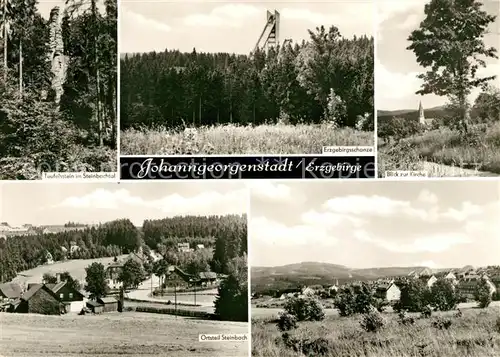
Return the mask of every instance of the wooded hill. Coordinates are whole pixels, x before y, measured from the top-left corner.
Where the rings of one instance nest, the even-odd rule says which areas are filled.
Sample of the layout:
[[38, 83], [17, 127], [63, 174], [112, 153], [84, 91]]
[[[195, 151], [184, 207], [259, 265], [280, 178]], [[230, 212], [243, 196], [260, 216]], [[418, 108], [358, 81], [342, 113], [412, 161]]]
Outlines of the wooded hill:
[[[310, 32], [310, 41], [292, 44], [288, 43], [282, 48], [270, 50], [267, 54], [260, 50], [248, 56], [225, 53], [197, 53], [195, 49], [190, 53], [182, 53], [176, 50], [169, 50], [132, 55], [126, 54], [121, 60], [121, 128], [163, 126], [169, 128], [223, 124], [231, 123], [244, 125], [251, 124], [276, 123], [279, 118], [288, 123], [316, 123], [326, 120], [334, 122], [340, 126], [361, 127], [366, 130], [373, 130], [373, 39], [365, 36], [348, 39], [341, 36], [337, 28], [332, 27], [328, 30], [322, 27]], [[360, 119], [365, 115], [371, 118]]]
[[7, 239], [0, 238], [0, 282], [8, 281], [15, 277], [18, 272], [33, 268], [46, 262], [46, 252], [50, 253], [55, 261], [63, 259], [65, 255], [63, 247], [69, 250], [72, 241], [80, 248], [71, 255], [71, 259], [86, 259], [116, 256], [134, 251], [145, 243], [149, 248], [164, 251], [177, 247], [177, 243], [204, 244], [206, 248], [213, 250], [213, 266], [220, 272], [225, 272], [229, 263], [233, 258], [246, 255], [247, 251], [247, 216], [229, 215], [227, 216], [181, 216], [157, 220], [145, 220], [142, 232], [128, 219], [123, 219], [105, 223], [95, 227], [90, 227], [83, 230], [25, 236], [12, 236]]
[[117, 126], [116, 109], [117, 87], [117, 13], [116, 0], [93, 0], [89, 1], [67, 0], [64, 8], [54, 8], [48, 20], [44, 19], [38, 11], [38, 0], [1, 0], [0, 8], [0, 107], [0, 179], [37, 179], [40, 171], [116, 171], [116, 132]]

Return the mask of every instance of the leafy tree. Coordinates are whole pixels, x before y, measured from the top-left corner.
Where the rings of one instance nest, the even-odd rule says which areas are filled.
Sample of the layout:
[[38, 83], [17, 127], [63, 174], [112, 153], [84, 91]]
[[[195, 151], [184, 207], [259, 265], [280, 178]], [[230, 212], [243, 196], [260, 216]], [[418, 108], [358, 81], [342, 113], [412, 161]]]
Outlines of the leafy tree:
[[57, 283], [57, 277], [49, 273], [44, 273], [42, 279], [44, 283], [49, 284], [53, 284]]
[[136, 287], [144, 280], [145, 272], [141, 264], [134, 259], [130, 259], [125, 262], [122, 268], [119, 275], [118, 280], [122, 282], [125, 289], [132, 287]]
[[395, 311], [401, 311], [418, 312], [422, 311], [423, 307], [427, 305], [427, 299], [428, 295], [427, 291], [427, 287], [424, 282], [418, 279], [401, 282], [398, 284], [401, 292], [399, 301], [394, 305]]
[[78, 280], [73, 278], [70, 274], [70, 273], [66, 271], [62, 273], [61, 272], [60, 277], [61, 281], [66, 281], [67, 285], [75, 290], [80, 291], [81, 287], [81, 285]]
[[490, 289], [490, 287], [487, 280], [483, 278], [484, 279], [481, 279], [477, 285], [475, 292], [475, 299], [478, 304], [479, 308], [485, 308], [489, 306], [492, 300], [492, 295]]
[[85, 268], [86, 272], [86, 283], [84, 289], [90, 293], [90, 298], [100, 298], [105, 296], [107, 292], [108, 288], [106, 281], [105, 272], [104, 266], [100, 263], [95, 262]]
[[440, 96], [447, 96], [457, 101], [462, 111], [460, 120], [463, 133], [467, 132], [467, 126], [470, 118], [469, 107], [467, 97], [473, 88], [481, 86], [496, 77], [494, 76], [478, 78], [477, 73], [480, 67], [485, 67], [486, 63], [481, 57], [497, 58], [495, 48], [487, 48], [482, 38], [487, 31], [488, 25], [494, 21], [495, 17], [481, 9], [482, 4], [476, 0], [431, 0], [429, 4], [425, 5], [425, 19], [420, 23], [420, 27], [412, 32], [408, 39], [412, 44], [407, 48], [415, 53], [418, 64], [430, 70], [417, 76], [425, 82], [417, 94], [426, 94], [433, 93]]
[[289, 299], [285, 303], [284, 308], [287, 313], [296, 317], [297, 321], [319, 321], [323, 320], [325, 316], [323, 308], [318, 300], [314, 298], [310, 297], [294, 297]]
[[446, 279], [440, 278], [433, 284], [430, 290], [430, 305], [437, 310], [444, 311], [454, 310], [458, 303], [458, 298], [455, 292], [454, 286], [451, 282]]

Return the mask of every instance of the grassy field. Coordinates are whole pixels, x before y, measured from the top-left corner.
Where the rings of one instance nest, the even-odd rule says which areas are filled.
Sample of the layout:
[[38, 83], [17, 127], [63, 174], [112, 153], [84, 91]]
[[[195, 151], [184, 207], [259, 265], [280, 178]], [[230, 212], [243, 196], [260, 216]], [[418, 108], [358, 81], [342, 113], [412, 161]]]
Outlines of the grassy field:
[[215, 357], [223, 356], [232, 357], [248, 357], [248, 342], [198, 342], [198, 334], [236, 333], [240, 334], [248, 333], [248, 324], [199, 320], [166, 315], [130, 312], [80, 316], [71, 315], [55, 316], [45, 316], [41, 315], [0, 313], [0, 357], [34, 357], [43, 356], [60, 357], [83, 356], [106, 357], [125, 356], [161, 356], [190, 357], [194, 356]]
[[[74, 260], [69, 260], [52, 264], [42, 265], [32, 269], [19, 273], [12, 281], [20, 284], [27, 283], [41, 283], [43, 274], [48, 273], [54, 274], [68, 271], [72, 277], [80, 281], [80, 282], [84, 281], [86, 274], [84, 269], [94, 262], [99, 262], [105, 266], [112, 262], [114, 258], [112, 257], [104, 257], [106, 258], [88, 259], [82, 260], [78, 259]], [[116, 258], [120, 259], [126, 257], [123, 255]]]
[[379, 176], [383, 176], [386, 171], [392, 170], [427, 171], [429, 177], [470, 176], [500, 176], [500, 122], [486, 126], [482, 124], [470, 127], [470, 132], [466, 139], [462, 139], [457, 131], [446, 128], [442, 128], [404, 139], [398, 144], [389, 144], [379, 138], [379, 158], [378, 162]]
[[121, 155], [151, 155], [196, 154], [321, 154], [323, 146], [374, 146], [374, 132], [357, 131], [349, 128], [333, 129], [328, 124], [308, 125], [291, 125], [277, 124], [275, 125], [260, 125], [255, 127], [247, 126], [224, 125], [191, 129], [187, 129], [182, 132], [176, 132], [164, 129], [127, 130], [121, 133]]
[[[463, 310], [463, 317], [456, 317], [454, 312], [442, 313], [452, 320], [451, 328], [441, 330], [432, 326], [433, 316], [429, 319], [418, 319], [413, 326], [403, 326], [398, 323], [396, 313], [383, 313], [386, 323], [385, 327], [377, 333], [363, 331], [359, 325], [360, 317], [356, 316], [345, 318], [329, 315], [321, 322], [302, 322], [296, 331], [290, 331], [290, 335], [296, 338], [314, 340], [323, 337], [327, 342], [327, 353], [322, 356], [329, 357], [464, 357], [491, 357], [500, 356], [500, 327], [496, 327], [496, 321], [500, 315], [500, 308], [496, 305], [485, 310], [475, 309], [469, 309]], [[284, 344], [281, 335], [272, 319], [266, 318], [253, 318], [252, 323], [252, 356], [259, 357], [304, 357], [301, 353], [295, 352]], [[309, 355], [308, 357], [320, 357], [318, 352]]]

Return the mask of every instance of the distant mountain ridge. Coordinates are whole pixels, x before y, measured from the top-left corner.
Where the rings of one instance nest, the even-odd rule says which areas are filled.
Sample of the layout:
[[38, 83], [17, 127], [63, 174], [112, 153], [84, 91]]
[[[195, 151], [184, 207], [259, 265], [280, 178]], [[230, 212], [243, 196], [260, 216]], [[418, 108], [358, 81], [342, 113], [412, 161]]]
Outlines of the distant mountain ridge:
[[[413, 271], [417, 271], [429, 268], [423, 266], [401, 267], [386, 267], [355, 269], [344, 266], [329, 263], [309, 262], [301, 262], [282, 266], [270, 267], [251, 267], [251, 278], [252, 292], [261, 292], [269, 290], [278, 290], [307, 285], [327, 285], [336, 283], [337, 281], [341, 284], [353, 280], [362, 281], [375, 280], [381, 278], [401, 276], [406, 276]], [[450, 269], [431, 269], [434, 273]]]
[[[377, 119], [389, 119], [393, 117], [401, 117], [411, 119], [418, 119], [418, 108], [416, 109], [411, 109], [391, 110], [393, 111], [387, 110], [377, 110]], [[430, 108], [424, 108], [424, 114], [426, 118], [437, 118], [442, 117], [446, 113], [447, 109], [445, 105], [441, 106], [438, 106]]]

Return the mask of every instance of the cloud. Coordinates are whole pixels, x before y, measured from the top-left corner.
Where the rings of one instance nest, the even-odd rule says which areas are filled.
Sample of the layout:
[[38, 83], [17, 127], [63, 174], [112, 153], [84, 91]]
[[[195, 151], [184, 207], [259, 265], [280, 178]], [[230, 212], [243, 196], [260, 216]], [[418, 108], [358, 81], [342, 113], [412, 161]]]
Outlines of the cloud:
[[186, 16], [183, 21], [185, 25], [191, 26], [214, 27], [240, 27], [242, 23], [242, 20], [246, 20], [257, 14], [262, 12], [261, 8], [248, 4], [237, 3], [239, 4], [227, 4], [216, 7], [208, 14], [197, 13]]
[[270, 181], [263, 181], [253, 182], [247, 185], [252, 193], [252, 195], [258, 198], [276, 201], [285, 201], [293, 199], [291, 189], [288, 185]]
[[483, 208], [477, 205], [473, 204], [469, 202], [463, 202], [460, 209], [451, 208], [447, 210], [447, 211], [443, 213], [443, 217], [451, 219], [457, 221], [463, 221], [467, 220], [473, 216], [481, 214], [483, 212]]
[[247, 211], [248, 198], [246, 189], [233, 191], [224, 194], [214, 191], [206, 191], [196, 196], [187, 197], [177, 194], [172, 194], [158, 199], [146, 200], [138, 196], [134, 196], [126, 189], [111, 190], [101, 189], [98, 189], [86, 195], [78, 197], [77, 196], [69, 197], [60, 202], [56, 207], [78, 208], [85, 209], [99, 209], [122, 210], [127, 206], [139, 209], [153, 209], [158, 210], [167, 215], [196, 214], [221, 214], [242, 213]]
[[125, 6], [121, 6], [120, 16], [121, 28], [128, 28], [133, 29], [141, 32], [150, 31], [171, 32], [171, 27], [164, 23], [147, 17], [141, 14], [136, 13], [130, 10]]
[[318, 13], [305, 8], [285, 8], [281, 10], [281, 15], [284, 19], [297, 20], [302, 20], [310, 22], [314, 24], [321, 24], [326, 26], [330, 24], [334, 24], [340, 21], [340, 15]]
[[371, 243], [381, 247], [389, 251], [399, 253], [414, 253], [427, 252], [438, 253], [443, 252], [457, 245], [473, 242], [466, 234], [458, 232], [429, 234], [424, 236], [413, 238], [410, 243], [396, 241], [378, 237], [363, 230], [358, 230], [354, 232], [355, 238], [362, 242]]
[[361, 226], [366, 222], [362, 219], [351, 215], [345, 214], [341, 214], [329, 212], [320, 212], [312, 210], [306, 212], [301, 215], [301, 219], [305, 224], [312, 225], [323, 225], [326, 227], [333, 227], [344, 224], [351, 224], [355, 226]]
[[324, 225], [301, 224], [293, 226], [287, 226], [278, 222], [270, 220], [264, 217], [254, 217], [250, 222], [250, 239], [253, 241], [258, 241], [267, 245], [274, 245], [287, 247], [297, 245], [301, 245], [320, 244], [324, 246], [328, 246], [335, 245], [338, 240], [329, 233]]
[[[416, 77], [420, 72], [408, 72], [404, 73], [392, 71], [388, 68], [378, 59], [375, 60], [375, 75], [377, 100], [382, 99], [385, 101], [393, 101], [415, 95], [415, 93], [420, 87], [423, 81]], [[379, 103], [381, 109], [387, 107], [384, 101], [382, 105]]]
[[421, 191], [417, 199], [419, 202], [426, 203], [433, 205], [436, 205], [438, 202], [438, 197], [433, 193], [428, 190], [425, 189]]
[[403, 1], [378, 1], [376, 7], [377, 5], [377, 19], [378, 25], [385, 21], [397, 15], [417, 10], [418, 8], [422, 8], [423, 13], [424, 4], [429, 0], [407, 0]]

